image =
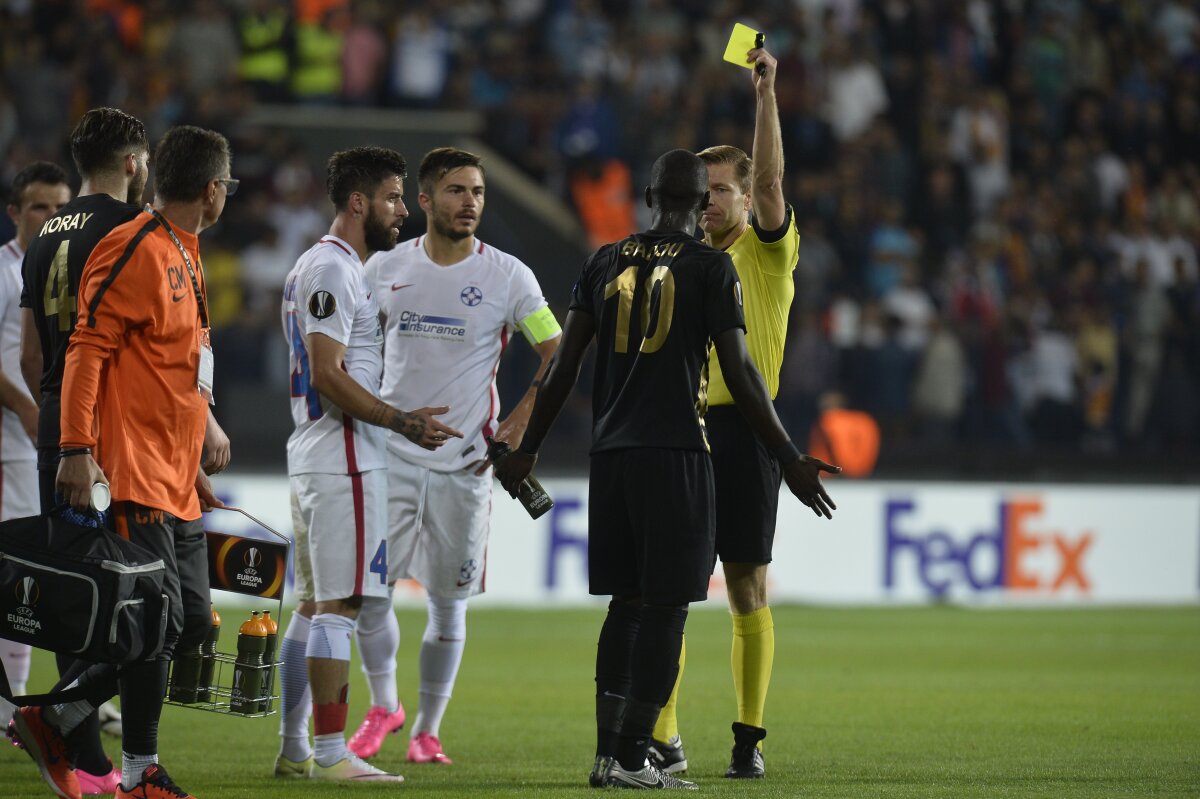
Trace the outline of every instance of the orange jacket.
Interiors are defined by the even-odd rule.
[[[200,461],[208,409],[197,388],[202,328],[198,303],[184,260],[162,225],[150,214],[142,214],[111,231],[94,249],[82,273],[77,304],[79,318],[67,352],[62,395],[61,447],[90,446],[109,480],[113,501],[130,501],[165,511],[185,521],[201,516],[194,484]],[[202,296],[205,288],[196,235],[175,228],[175,232],[192,259]]]

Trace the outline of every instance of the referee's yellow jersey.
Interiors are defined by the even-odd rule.
[[[778,231],[762,231],[752,222],[746,229],[726,250],[730,255],[741,284],[748,350],[752,360],[764,377],[771,399],[777,396],[790,307],[794,296],[793,272],[797,264],[800,240],[792,209],[788,205],[784,223]],[[709,372],[708,406],[734,404],[721,371],[715,348],[710,348],[708,368]]]

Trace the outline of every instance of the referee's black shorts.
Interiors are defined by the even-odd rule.
[[[743,563],[764,564],[771,563],[782,474],[780,463],[760,442],[735,405],[708,407],[705,419],[716,485],[716,541],[717,553],[723,563]]]
[[[679,605],[705,599],[715,562],[713,473],[709,456],[704,451],[655,448],[634,448],[592,454],[589,484],[589,590],[592,595],[641,596],[645,604]]]

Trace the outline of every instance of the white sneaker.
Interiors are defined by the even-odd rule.
[[[114,737],[121,738],[123,730],[121,713],[111,701],[106,701],[97,709],[99,720],[100,728],[103,733]]]
[[[347,757],[328,767],[322,766],[314,760],[308,778],[318,780],[364,782],[369,781],[392,782],[404,782],[404,776],[388,773],[367,763],[355,755],[348,752]]]
[[[664,772],[647,760],[641,770],[630,771],[623,768],[615,759],[608,773],[608,785],[613,787],[639,789],[667,789],[698,790],[698,786],[694,783],[680,779]]]

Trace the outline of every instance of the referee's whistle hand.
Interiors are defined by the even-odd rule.
[[[800,501],[811,509],[816,515],[831,519],[833,510],[837,507],[828,494],[820,481],[820,472],[837,474],[842,471],[840,467],[825,462],[812,456],[804,455],[798,460],[784,467],[784,477],[789,489]]]

